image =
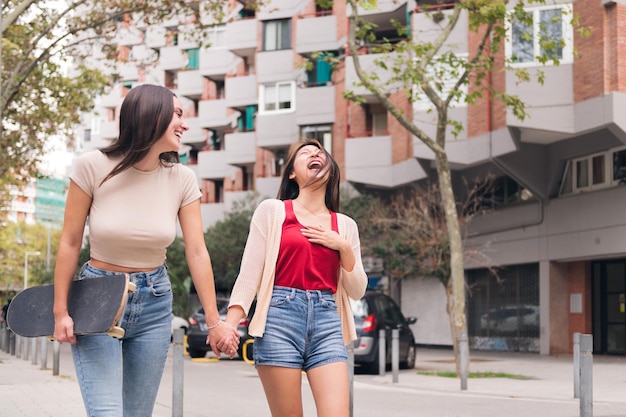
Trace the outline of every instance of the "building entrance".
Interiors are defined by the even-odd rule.
[[[593,262],[592,267],[593,305],[593,327],[594,353],[607,354],[626,355],[626,260],[615,260],[611,261]]]

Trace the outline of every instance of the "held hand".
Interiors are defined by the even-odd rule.
[[[76,337],[74,334],[74,324],[73,320],[68,314],[59,318],[55,319],[55,325],[53,339],[61,343],[66,342],[72,344],[76,344]]]
[[[339,251],[347,242],[339,234],[332,230],[326,229],[321,226],[308,226],[300,230],[303,236],[307,238],[310,242],[324,246],[330,249]]]
[[[239,335],[236,329],[231,325],[225,322],[221,322],[218,326],[210,330],[207,339],[207,344],[210,344],[212,351],[219,358],[223,352],[228,355],[231,360],[236,355],[239,342]]]

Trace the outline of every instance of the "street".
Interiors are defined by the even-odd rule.
[[[504,378],[479,378],[470,380],[468,390],[460,391],[458,379],[417,374],[418,370],[449,369],[453,366],[450,350],[426,349],[419,348],[417,369],[400,371],[398,380],[395,384],[389,371],[385,376],[355,374],[353,389],[354,404],[352,417],[503,417],[580,417],[579,401],[573,398],[571,357],[557,357],[499,352],[473,352],[472,371],[505,372],[509,374],[526,375],[526,379]],[[252,365],[240,360],[216,360],[210,354],[201,361],[183,357],[184,377],[183,414],[175,414],[173,410],[173,361],[172,350],[165,368],[153,417],[211,417],[270,416],[261,384]],[[43,378],[41,372],[51,376],[50,370],[40,372],[39,367],[21,359],[13,358],[6,364],[17,363],[35,373],[25,372],[11,375],[0,392],[0,402],[9,409],[0,411],[0,417],[84,416],[69,345],[63,344],[60,350],[60,376]],[[622,393],[626,390],[626,359],[612,357],[596,357],[594,361],[594,394],[593,415],[597,417],[626,417],[626,401]],[[302,390],[305,416],[316,416],[313,399],[304,375]],[[47,410],[44,415],[34,410]],[[53,363],[49,357],[48,368]]]

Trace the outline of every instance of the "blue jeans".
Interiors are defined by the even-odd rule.
[[[87,412],[89,417],[151,417],[169,348],[171,332],[172,290],[165,265],[151,271],[131,274],[131,279],[137,286],[136,292],[129,294],[121,325],[125,330],[125,336],[120,340],[104,334],[77,336],[77,343],[72,346],[72,353],[81,391]],[[95,268],[87,263],[81,268],[80,279],[111,275],[116,273]]]
[[[266,365],[302,369],[306,371],[313,368],[335,362],[347,362],[347,354],[343,341],[341,324],[335,300],[330,291],[306,290],[285,287],[275,286],[273,292],[263,336],[255,338],[254,345],[254,360],[256,366]]]

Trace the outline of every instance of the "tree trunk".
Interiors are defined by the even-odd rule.
[[[469,354],[466,316],[465,311],[465,283],[463,261],[463,248],[455,200],[452,185],[450,168],[446,153],[436,153],[437,169],[442,203],[445,215],[450,247],[450,266],[451,276],[446,291],[452,295],[452,302],[448,301],[449,309],[451,306],[450,317],[452,323],[454,352],[456,361],[456,369],[461,381],[461,390],[467,390],[467,383]]]

